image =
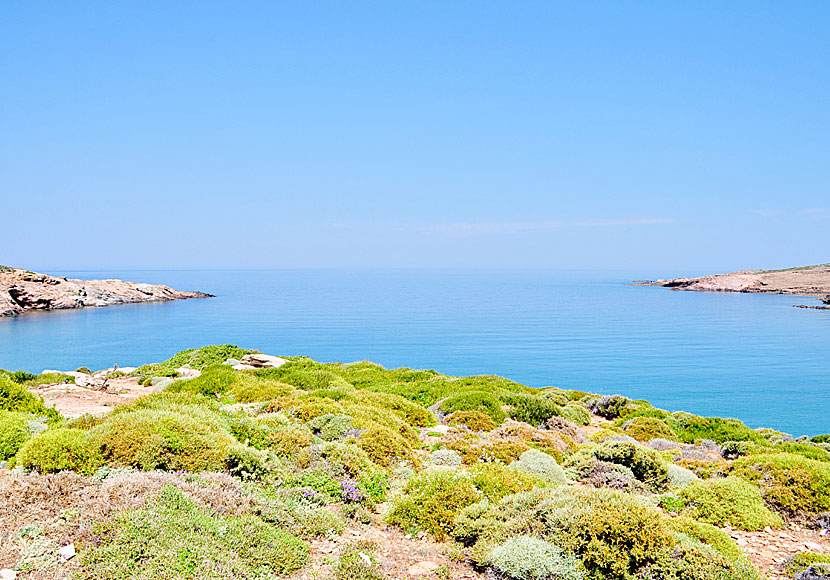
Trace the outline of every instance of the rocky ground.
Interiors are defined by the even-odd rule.
[[[694,278],[682,278],[651,281],[636,281],[634,285],[644,285],[659,286],[679,290],[722,292],[767,293],[815,296],[822,298],[825,303],[830,303],[830,264],[797,269],[772,271],[756,270],[749,270],[717,275],[713,275]],[[830,306],[814,306],[818,309],[830,309]]]
[[[211,297],[203,292],[188,292],[175,290],[167,286],[128,282],[119,280],[93,280],[87,281],[51,276],[13,268],[0,267],[0,317],[15,316],[28,312],[89,307],[99,307],[119,304],[168,301],[183,299]]]

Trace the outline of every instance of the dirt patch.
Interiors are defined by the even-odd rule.
[[[54,408],[64,416],[72,418],[84,415],[102,416],[108,413],[118,406],[132,402],[142,396],[152,393],[153,387],[139,385],[137,377],[121,377],[108,379],[105,390],[97,390],[79,386],[71,383],[56,383],[40,385],[28,389],[42,398],[46,406]]]
[[[736,542],[756,567],[766,574],[770,579],[781,578],[789,578],[785,570],[788,559],[796,554],[803,552],[816,552],[830,554],[830,535],[822,536],[819,530],[806,529],[796,524],[790,524],[786,530],[768,530],[757,532],[748,532],[724,528]]]

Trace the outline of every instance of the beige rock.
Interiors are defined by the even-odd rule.
[[[243,356],[241,360],[242,364],[250,365],[255,367],[268,368],[278,368],[289,362],[288,360],[280,357],[258,353],[251,353]]]

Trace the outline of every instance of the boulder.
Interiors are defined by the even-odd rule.
[[[830,567],[818,565],[814,565],[798,573],[794,577],[795,580],[830,580]]]
[[[237,359],[231,358],[226,360],[223,364],[223,365],[234,366],[241,364],[241,361]]]
[[[58,550],[58,553],[62,560],[67,561],[73,558],[76,554],[74,544],[70,544],[63,547]]]
[[[256,370],[258,367],[246,364],[238,364],[231,367],[235,370]]]
[[[259,368],[278,368],[289,362],[288,360],[280,357],[258,353],[251,353],[243,356],[240,363]]]
[[[78,386],[95,390],[103,390],[106,385],[106,378],[91,376],[80,373],[75,378],[75,384]]]

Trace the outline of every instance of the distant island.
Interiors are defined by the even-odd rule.
[[[85,281],[52,276],[0,265],[0,317],[16,316],[31,311],[42,310],[73,309],[87,307],[100,307],[121,304],[169,301],[184,299],[212,297],[212,295],[201,292],[189,292],[176,290],[167,286],[123,281],[114,279]]]
[[[819,265],[776,270],[746,270],[723,274],[691,278],[681,278],[651,281],[645,280],[632,282],[636,285],[658,286],[679,290],[719,292],[769,293],[820,297],[825,306],[816,306],[794,305],[799,308],[830,309],[830,264]]]

